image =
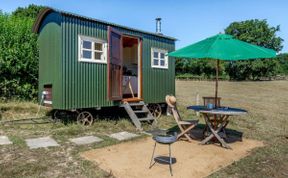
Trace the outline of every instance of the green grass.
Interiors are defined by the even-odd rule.
[[[79,155],[80,152],[103,147],[119,143],[120,142],[107,136],[110,135],[109,134],[122,131],[126,131],[135,132],[135,128],[127,118],[114,118],[110,119],[101,117],[91,126],[86,126],[78,125],[74,120],[69,122],[49,122],[50,117],[43,117],[48,114],[49,115],[50,110],[42,107],[39,116],[44,118],[42,119],[37,119],[37,122],[48,122],[44,124],[18,124],[18,122],[10,122],[0,126],[0,135],[7,135],[14,145],[0,146],[0,177],[10,178],[19,177],[90,177],[113,177],[113,175],[102,170],[92,163],[82,159]],[[38,108],[37,104],[28,102],[13,102],[0,103],[0,106],[5,109],[1,109],[2,121],[6,121],[16,119],[35,118]],[[59,147],[52,147],[48,149],[34,149],[30,150],[27,146],[24,140],[30,138],[42,137],[43,136],[49,136],[55,139],[61,146]],[[105,141],[95,144],[77,146],[67,140],[69,139],[86,135],[93,135],[101,138]],[[11,118],[11,114],[16,117]],[[66,117],[73,118],[70,115]]]
[[[25,148],[26,146],[26,144],[24,140],[18,136],[16,135],[9,135],[9,138],[11,142],[20,148]]]
[[[120,142],[107,136],[112,133],[123,131],[135,132],[135,128],[129,120],[123,116],[119,118],[114,116],[109,117],[104,115],[99,117],[99,120],[89,127],[77,125],[74,121],[39,124],[23,124],[11,123],[0,126],[0,135],[7,135],[14,144],[10,145],[0,146],[0,177],[10,178],[11,177],[73,177],[114,177],[109,173],[103,171],[96,165],[88,161],[82,159],[79,155],[80,152],[116,144]],[[265,146],[252,151],[250,155],[210,175],[210,177],[257,177],[261,178],[264,177],[288,177],[288,121],[287,117],[288,113],[288,81],[278,81],[276,82],[220,82],[219,87],[219,94],[222,98],[222,105],[233,106],[248,109],[249,115],[238,118],[232,119],[228,126],[229,129],[236,130],[243,133],[245,138],[260,140],[264,142]],[[186,109],[186,106],[196,104],[195,100],[197,93],[201,96],[211,96],[214,92],[214,82],[181,81],[177,81],[176,86],[177,102],[181,115],[185,118],[196,118],[200,119],[200,123],[204,123],[202,118],[198,118],[192,111]],[[29,102],[20,102],[15,101],[11,102],[0,103],[1,121],[35,117],[38,110],[37,104]],[[45,149],[36,149],[30,150],[23,139],[39,137],[42,136],[51,136],[62,146]],[[86,135],[95,135],[105,140],[101,143],[79,146],[72,144],[68,139]],[[175,127],[175,122],[171,117],[163,116],[158,121],[158,127],[166,129]],[[42,108],[38,117],[46,116],[51,110]],[[42,119],[36,120],[39,122],[45,122],[49,120],[49,116]],[[146,130],[151,129],[151,125],[145,124],[144,127]]]

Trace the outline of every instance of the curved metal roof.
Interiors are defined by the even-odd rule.
[[[64,11],[54,9],[54,8],[47,7],[40,11],[40,12],[37,17],[32,29],[32,30],[34,33],[38,33],[41,25],[41,23],[49,13],[54,12],[58,13],[64,16],[68,16],[84,20],[89,21],[100,23],[111,26],[122,28],[128,30],[134,31],[147,34],[172,40],[177,40],[177,39],[172,37],[163,35],[161,34],[150,32],[145,31],[132,28],[126,26],[120,25],[114,23],[108,22],[101,20],[88,17]]]

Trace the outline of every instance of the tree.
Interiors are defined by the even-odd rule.
[[[13,12],[12,13],[13,16],[22,17],[28,17],[34,19],[36,18],[38,14],[44,7],[45,6],[40,6],[33,4],[31,4],[27,7],[19,7]]]
[[[187,74],[199,76],[206,78],[214,78],[216,71],[215,62],[214,60],[206,59],[176,59],[176,75]],[[218,75],[222,76],[226,75],[225,72],[224,68],[224,64],[222,61],[220,64],[220,71],[219,69],[220,74]]]
[[[278,62],[279,60],[280,68],[280,73],[286,75],[288,75],[288,53],[282,53],[284,54],[279,54],[277,57]]]
[[[281,30],[279,25],[275,27],[270,27],[266,20],[261,20],[256,19],[252,20],[248,20],[239,22],[233,22],[225,29],[225,33],[232,35],[236,38],[240,40],[260,46],[268,48],[273,49],[278,52],[283,48],[282,43],[283,39],[277,36],[276,33]],[[258,59],[251,61],[241,61],[231,62],[226,65],[226,71],[232,79],[240,80],[251,79],[256,80],[262,77],[270,77],[276,75],[279,71],[279,62],[275,59]]]
[[[37,95],[38,77],[38,59],[37,36],[31,32],[33,23],[35,19],[36,15],[42,7],[31,5],[27,8],[19,8],[14,12],[12,13],[13,15],[2,13],[0,10],[0,99],[20,98],[23,99],[35,99]]]

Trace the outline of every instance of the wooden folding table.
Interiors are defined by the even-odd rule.
[[[216,138],[220,143],[222,147],[231,149],[231,148],[219,134],[222,129],[223,131],[228,124],[230,115],[231,116],[237,116],[247,114],[247,111],[242,109],[237,108],[223,107],[218,108],[214,109],[207,109],[207,107],[203,106],[190,106],[186,109],[191,109],[202,114],[204,117],[207,126],[211,134],[201,141],[201,144],[207,144],[211,139]]]

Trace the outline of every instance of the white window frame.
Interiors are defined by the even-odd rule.
[[[167,53],[168,55],[168,50],[157,48],[153,48],[155,47],[151,48],[151,67],[153,68],[168,69],[169,67],[168,57]],[[161,53],[164,53],[164,66],[161,66],[160,63],[161,58],[160,57]],[[158,58],[154,58],[154,52],[158,52]],[[158,59],[158,65],[154,65],[154,59]]]
[[[99,63],[102,63],[107,64],[107,49],[108,45],[106,41],[92,37],[80,35],[78,35],[78,61],[81,62]],[[84,41],[90,41],[92,43],[91,50],[87,50],[92,52],[91,57],[92,58],[83,58],[82,55],[82,51],[88,49],[83,49],[82,45],[82,41],[86,40]],[[95,50],[94,45],[95,47],[95,43],[101,43],[102,45],[102,51]],[[95,59],[95,52],[102,52],[101,59]]]

